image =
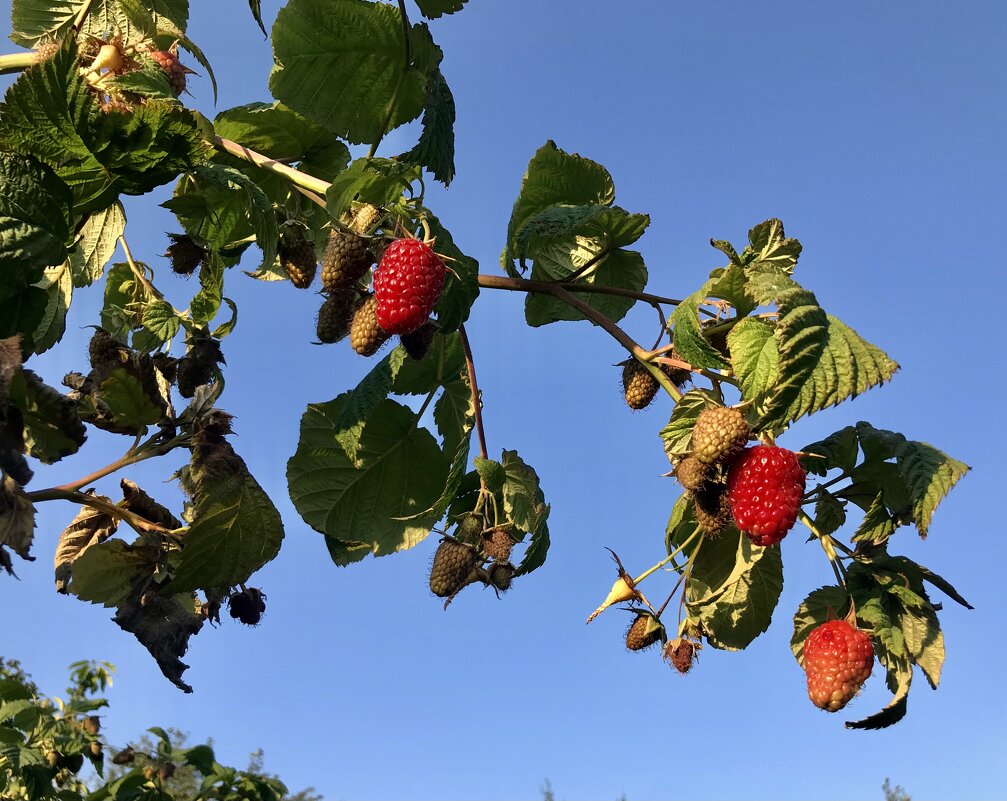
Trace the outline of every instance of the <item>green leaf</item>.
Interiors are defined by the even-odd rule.
[[[448,335],[436,334],[429,350],[424,359],[417,361],[410,358],[403,359],[394,374],[390,390],[399,395],[425,395],[434,391],[443,384],[456,380],[465,368],[464,354],[458,333],[453,333]]]
[[[217,446],[218,451],[201,460],[199,450],[194,451],[190,466],[195,488],[195,494],[192,524],[183,541],[183,550],[171,585],[174,591],[187,591],[202,588],[224,588],[243,583],[256,571],[274,558],[279,551],[284,532],[280,514],[268,496],[249,471],[243,461],[225,441]]]
[[[48,167],[31,157],[12,153],[0,153],[0,270],[0,300],[5,300],[23,288],[40,280],[45,267],[63,263],[67,252],[66,244],[70,236],[72,196],[63,181]]]
[[[476,456],[473,463],[476,471],[488,489],[492,492],[496,493],[502,490],[507,479],[507,475],[502,464],[494,460]]]
[[[710,587],[710,593],[702,597],[692,597],[687,605],[691,613],[698,613],[709,643],[715,647],[730,650],[742,650],[768,628],[783,587],[783,568],[780,547],[774,546],[765,548],[753,545],[748,537],[734,531],[724,533],[721,539],[736,546],[735,558],[729,574],[717,585],[715,576],[719,578],[725,568],[722,558],[714,558],[709,565],[703,564],[706,546],[704,541],[693,567],[694,574],[699,569],[697,579]],[[709,552],[719,557],[724,553],[717,549]]]
[[[457,444],[444,488],[439,498],[428,509],[412,515],[407,519],[413,519],[425,517],[432,517],[438,520],[443,516],[456,496],[465,478],[469,458],[471,438],[470,434],[473,422],[472,417],[467,417],[457,439]]]
[[[223,299],[224,271],[224,266],[218,254],[211,254],[211,257],[202,261],[199,272],[200,290],[191,300],[189,310],[192,321],[195,325],[204,326],[212,320],[218,312]]]
[[[78,71],[75,47],[66,44],[55,56],[25,71],[5,94],[4,114],[0,118],[0,146],[28,153],[52,166],[73,192],[75,214],[80,215],[109,207],[121,193],[142,195],[207,159],[210,149],[193,113],[181,106],[152,101],[127,111],[99,111],[87,84]]]
[[[538,212],[556,204],[577,205],[611,205],[615,196],[614,184],[608,171],[599,164],[576,154],[569,154],[561,150],[550,140],[536,152],[529,164],[523,179],[519,195],[514,205],[508,226],[507,245],[501,257],[501,264],[510,275],[515,276],[519,274],[514,264],[517,254],[516,235],[523,225]]]
[[[822,440],[802,447],[801,465],[809,472],[824,477],[830,469],[838,468],[847,473],[851,472],[856,465],[859,452],[857,430],[852,426],[847,426]]]
[[[551,542],[547,520],[549,507],[547,505],[546,514],[539,526],[531,536],[531,540],[514,574],[514,578],[522,576],[534,571],[545,563]]]
[[[281,104],[252,103],[221,112],[214,120],[214,129],[219,136],[238,142],[245,147],[282,162],[297,164],[299,169],[323,180],[331,180],[346,168],[350,160],[349,149],[335,134]],[[250,175],[279,202],[289,190],[289,182],[281,178],[272,178],[269,172],[252,167],[242,160],[220,154],[216,158],[222,158],[233,167],[239,167]]]
[[[825,586],[810,593],[801,603],[794,616],[794,632],[791,639],[791,648],[799,664],[803,666],[803,654],[804,644],[809,634],[816,628],[831,619],[835,619],[844,615],[849,603],[849,596],[844,588],[837,586]]]
[[[573,237],[556,241],[536,252],[532,279],[548,281],[561,280],[598,257],[589,276],[579,279],[578,283],[604,286],[641,292],[646,285],[648,277],[647,268],[639,252],[620,249],[609,251],[600,239],[586,239],[582,237]],[[587,319],[583,313],[561,300],[543,293],[528,293],[525,306],[526,321],[532,326],[540,326],[561,320],[572,321]],[[600,293],[578,293],[571,288],[573,295],[615,322],[621,320],[636,302],[634,298]]]
[[[711,282],[708,293],[710,297],[718,298],[728,301],[736,310],[736,318],[743,318],[758,306],[749,289],[748,284],[748,278],[743,268],[736,264],[732,264],[725,268],[718,268],[710,273]]]
[[[155,659],[165,677],[186,693],[192,692],[192,688],[182,680],[181,676],[188,666],[179,659],[187,650],[189,637],[198,633],[203,623],[203,618],[195,613],[191,595],[180,595],[168,597],[148,593],[142,599],[133,597],[117,611],[114,620],[123,630],[133,633],[141,644],[145,646]]]
[[[240,170],[218,164],[195,169],[179,182],[174,197],[162,204],[176,215],[188,235],[206,243],[209,248],[219,251],[226,249],[254,234],[256,242],[263,252],[264,263],[272,263],[275,256],[278,233],[271,201],[257,184]]]
[[[930,583],[939,589],[945,594],[961,605],[970,610],[974,609],[964,598],[947,580],[926,568],[921,565],[917,565],[921,575],[922,579]]]
[[[118,76],[112,76],[107,82],[109,89],[119,92],[127,92],[145,98],[162,102],[168,105],[180,105],[165,72],[152,60],[148,58],[143,58],[140,64],[140,68]]]
[[[448,186],[455,175],[454,154],[454,125],[456,116],[454,98],[446,81],[439,69],[435,69],[428,79],[425,104],[422,121],[422,132],[417,145],[399,158],[427,167],[436,180]]]
[[[723,357],[703,336],[698,309],[706,298],[711,282],[708,281],[701,289],[683,300],[668,319],[668,325],[673,328],[674,345],[681,358],[694,366],[713,369],[723,369],[731,366]]]
[[[364,543],[378,556],[413,547],[427,536],[436,518],[432,516],[410,520],[398,520],[434,505],[446,483],[448,468],[447,461],[430,432],[418,427],[414,411],[391,400],[383,400],[369,416],[360,438],[356,459],[351,461],[339,441],[339,420],[349,399],[345,394],[327,403],[310,405],[302,418],[298,448],[287,467],[288,485],[292,502],[305,521],[328,538],[344,544]]]
[[[884,493],[879,492],[866,511],[863,519],[851,539],[855,542],[868,542],[879,544],[886,542],[900,525],[890,514],[884,502]]]
[[[79,288],[89,286],[101,277],[117,246],[117,240],[125,231],[126,218],[122,205],[117,202],[107,208],[92,214],[88,217],[81,228],[74,248],[69,257],[74,287]]]
[[[37,286],[31,286],[17,292],[0,303],[0,338],[5,339],[22,333],[21,345],[27,356],[34,350],[34,344],[31,333],[41,325],[49,305],[49,295]]]
[[[124,603],[146,577],[152,577],[157,566],[159,551],[157,545],[134,547],[117,538],[95,544],[82,551],[70,564],[71,580],[68,590],[82,601],[101,604],[107,607],[116,607]]]
[[[79,8],[79,0],[13,0],[11,8],[12,31],[11,38],[14,43],[26,47],[31,48],[44,41],[61,41],[72,26]]]
[[[148,427],[156,425],[164,418],[165,406],[156,388],[143,380],[133,372],[125,368],[117,368],[102,381],[99,388],[99,397],[108,407],[114,422],[115,430],[125,433],[140,434],[146,431]]]
[[[142,321],[144,328],[151,336],[155,342],[160,343],[170,342],[178,332],[181,322],[170,303],[163,300],[156,300],[143,308]]]
[[[666,454],[671,462],[678,456],[688,453],[695,422],[702,411],[713,406],[721,405],[711,390],[701,389],[694,389],[684,394],[682,400],[676,403],[669,422],[660,432]]]
[[[840,400],[832,394],[820,394],[827,388],[823,381],[836,375],[822,363],[828,337],[828,318],[813,294],[802,288],[795,286],[782,292],[777,299],[779,317],[774,332],[779,358],[777,369],[777,380],[772,389],[755,403],[760,416],[758,427],[778,431],[802,415]],[[832,370],[836,369],[835,363],[830,363]]]
[[[60,265],[47,268],[42,279],[36,286],[46,293],[47,304],[41,320],[30,336],[34,354],[40,354],[48,350],[61,340],[65,332],[67,313],[72,299],[73,285],[71,271],[68,261]]]
[[[270,92],[281,102],[352,143],[371,143],[383,134],[417,117],[423,109],[428,78],[443,57],[424,24],[409,28],[409,60],[406,64],[401,15],[395,6],[358,0],[290,0],[279,12],[272,32],[275,66],[270,77]]]
[[[900,721],[906,715],[908,695],[911,683],[912,674],[910,666],[906,665],[896,673],[897,686],[893,700],[880,711],[862,720],[846,722],[845,727],[851,729],[865,729],[872,730],[888,727]]]
[[[548,515],[548,507],[545,503],[538,476],[534,469],[522,460],[516,451],[503,450],[501,462],[505,476],[502,492],[505,514],[523,532],[534,533]]]
[[[801,243],[796,239],[786,237],[782,221],[774,218],[759,224],[748,231],[749,243],[741,257],[741,261],[750,269],[763,269],[770,266],[789,275],[793,272],[802,250]]]
[[[445,452],[452,452],[461,438],[465,435],[469,419],[474,415],[474,406],[470,388],[466,380],[460,378],[444,385],[443,392],[435,404],[433,417],[438,431],[441,436]]]
[[[833,534],[845,524],[846,518],[846,504],[840,499],[825,490],[820,490],[816,498],[815,515],[815,527],[822,536]]]
[[[261,0],[249,0],[249,7],[256,23],[265,36],[268,36],[262,19],[261,8]]]
[[[447,14],[452,14],[462,9],[468,0],[416,0],[417,5],[424,16],[430,19],[435,19]]]
[[[768,320],[752,318],[745,318],[732,328],[728,335],[728,344],[733,369],[741,384],[742,396],[745,400],[758,398],[772,388],[777,381],[779,356],[774,335],[774,325]]]
[[[348,210],[355,199],[377,206],[391,205],[413,181],[421,177],[421,169],[409,163],[385,159],[361,159],[354,160],[346,170],[335,176],[326,193],[326,208],[331,218],[337,219]]]
[[[387,355],[365,376],[354,390],[344,394],[346,401],[340,408],[340,412],[335,421],[337,438],[350,460],[356,460],[360,444],[360,439],[368,419],[383,403],[392,389],[396,375],[407,359],[404,348],[398,347]]]
[[[946,653],[943,634],[936,613],[930,604],[926,603],[922,610],[907,609],[902,617],[902,628],[906,646],[913,660],[922,670],[930,686],[935,690],[938,686]]]
[[[954,459],[931,445],[922,442],[906,441],[897,454],[900,475],[905,482],[913,505],[913,517],[920,535],[925,538],[928,532],[933,513],[939,504],[970,468],[964,463]]]
[[[147,299],[146,289],[137,281],[129,265],[123,262],[113,265],[106,278],[104,300],[100,318],[102,327],[121,341],[127,341],[131,329],[142,327],[142,308]]]
[[[76,405],[73,400],[43,382],[39,376],[29,370],[23,370],[11,380],[10,403],[19,409],[23,418],[25,447],[28,454],[46,464],[50,464],[77,452],[86,439],[86,431],[78,416]]]

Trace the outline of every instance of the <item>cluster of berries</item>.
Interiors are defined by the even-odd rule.
[[[445,609],[463,588],[478,582],[493,587],[498,594],[511,588],[516,569],[510,559],[515,540],[509,525],[489,526],[481,513],[472,512],[462,516],[452,536],[445,536],[436,549],[429,574],[429,586],[432,593],[438,597],[445,598]]]
[[[428,320],[442,294],[446,270],[443,262],[428,244],[412,238],[390,239],[374,235],[381,218],[381,211],[367,203],[360,207],[349,222],[349,230],[333,229],[329,234],[322,260],[321,281],[324,300],[318,314],[316,336],[321,343],[336,343],[348,336],[353,350],[363,356],[373,356],[391,336],[398,335],[406,351],[415,359],[423,359],[437,330]],[[280,263],[293,284],[300,289],[310,287],[318,270],[314,245],[307,240],[301,226],[291,224],[283,226],[278,248]],[[377,260],[373,276],[373,291],[365,291],[360,285]]]
[[[757,545],[769,546],[780,542],[795,524],[806,483],[806,475],[794,452],[774,446],[760,445],[746,447],[752,432],[741,411],[730,407],[707,408],[699,415],[692,434],[690,454],[678,462],[673,474],[690,494],[697,523],[706,536],[717,536],[733,523]]]

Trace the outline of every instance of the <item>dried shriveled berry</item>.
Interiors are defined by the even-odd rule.
[[[710,467],[693,456],[689,456],[679,462],[675,469],[675,476],[685,489],[691,491],[698,491],[705,483],[710,473]]]
[[[208,255],[208,251],[197,243],[189,235],[168,233],[167,235],[171,241],[164,255],[170,260],[170,266],[173,272],[180,275],[190,275],[201,265]]]
[[[429,350],[437,330],[436,326],[432,323],[428,322],[412,333],[402,335],[399,340],[407,353],[413,360],[420,361],[425,357]]]
[[[697,652],[701,645],[688,639],[682,638],[678,638],[668,641],[664,649],[663,656],[681,675],[687,674],[692,668],[697,658]]]
[[[732,523],[732,511],[726,488],[723,484],[713,484],[704,486],[693,495],[694,507],[694,514],[701,531],[709,537],[716,537],[723,533]]]
[[[228,599],[229,613],[232,618],[237,619],[244,624],[252,626],[257,625],[261,620],[266,608],[266,596],[260,589],[254,588],[247,589],[235,592]]]
[[[481,546],[484,553],[489,557],[500,562],[506,562],[509,560],[514,543],[514,539],[506,528],[498,527],[486,532],[482,534],[482,539]]]

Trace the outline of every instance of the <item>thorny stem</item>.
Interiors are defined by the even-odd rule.
[[[700,551],[705,534],[701,537],[700,542],[690,555],[682,574],[682,578],[690,577],[695,561],[697,555]],[[687,585],[682,588],[681,597],[678,608],[678,618],[679,628],[681,625],[681,618],[682,610],[685,604]],[[695,534],[699,532],[698,525]]]
[[[671,591],[662,605],[657,611],[657,617],[661,616],[673,598],[686,577],[684,571],[679,577]]]
[[[849,477],[849,474],[844,471],[843,473],[826,482],[817,485],[806,493],[803,497],[802,500],[808,499],[814,496],[820,490],[828,488]]]
[[[380,133],[370,147],[367,156],[368,162],[374,157],[381,142],[390,127],[398,104],[399,94],[409,67],[411,58],[410,41],[410,25],[404,0],[398,0],[398,4],[403,36],[403,63],[389,103],[387,112]]]
[[[461,344],[463,348],[469,380],[473,406],[475,423],[480,449],[480,454],[483,459],[488,459],[488,452],[483,419],[480,393],[478,387],[473,356],[468,338],[464,326],[460,326],[458,330]]]
[[[237,143],[216,135],[213,139],[213,144],[219,149],[232,155],[247,161],[258,167],[283,177],[292,182],[296,186],[324,196],[330,185],[329,182],[316,178]]]

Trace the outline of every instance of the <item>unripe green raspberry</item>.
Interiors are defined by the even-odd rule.
[[[316,334],[320,343],[334,343],[343,339],[349,332],[350,327],[357,301],[357,294],[355,290],[340,290],[335,292],[326,299],[319,310],[316,327]]]
[[[387,340],[390,335],[378,326],[375,313],[377,302],[372,293],[368,294],[362,300],[357,307],[350,326],[350,343],[354,351],[363,356],[373,356]]]
[[[680,461],[674,471],[675,476],[685,489],[691,491],[697,491],[703,486],[710,474],[710,466],[702,462],[694,456],[689,456]]]
[[[706,409],[700,414],[694,427],[691,442],[692,455],[705,464],[711,464],[723,461],[728,457],[743,450],[752,432],[739,409],[728,407],[714,407]]]
[[[435,552],[429,578],[429,587],[436,596],[446,598],[452,596],[465,585],[477,561],[476,552],[468,546],[450,539],[443,539]]]
[[[333,229],[329,235],[322,263],[322,286],[325,291],[332,292],[342,288],[354,287],[374,262],[373,256],[365,239],[353,233]]]

